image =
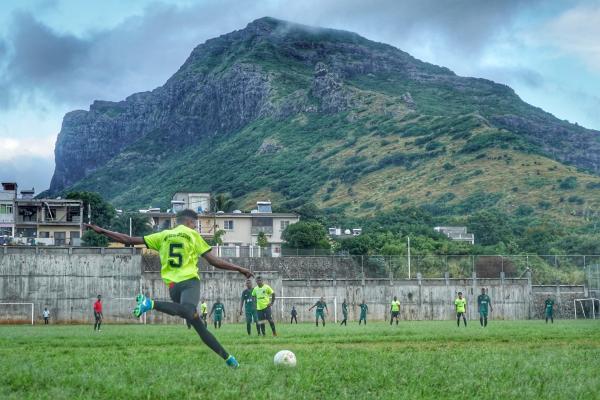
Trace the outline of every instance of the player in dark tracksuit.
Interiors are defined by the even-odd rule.
[[[296,324],[298,323],[297,318],[297,309],[296,311],[295,306],[293,306],[291,312],[291,317],[290,324],[292,324],[295,320]]]
[[[240,315],[242,315],[242,308],[245,312],[246,326],[248,335],[251,335],[251,326],[253,321],[256,325],[257,333],[260,333],[260,328],[258,322],[258,317],[257,315],[255,298],[252,296],[252,292],[253,288],[251,279],[246,279],[246,289],[242,293],[241,298],[240,311]]]
[[[343,320],[342,320],[340,325],[346,325],[347,327],[348,311],[348,305],[346,301],[346,299],[345,298],[342,304]]]

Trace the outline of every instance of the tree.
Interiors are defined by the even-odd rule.
[[[262,248],[268,247],[269,243],[269,242],[264,232],[259,232],[257,239],[257,245]]]
[[[498,210],[494,209],[478,211],[468,219],[468,224],[469,230],[473,232],[477,243],[484,246],[497,244],[501,242],[508,243],[514,241],[513,233],[510,224],[510,217]]]
[[[83,200],[83,209],[84,221],[88,223],[88,208],[90,211],[91,216],[90,220],[94,224],[105,227],[110,227],[112,221],[116,214],[114,207],[103,199],[98,193],[92,192],[71,192],[66,195],[67,199]],[[109,242],[107,238],[92,231],[86,231],[82,236],[83,245],[95,247],[106,247]]]
[[[215,232],[215,233],[213,238],[206,240],[209,245],[214,246],[219,246],[223,245],[223,242],[222,237],[225,233],[225,231],[221,229],[220,229]]]
[[[98,193],[82,191],[84,192],[70,192],[66,195],[66,199],[82,200],[83,204],[83,208],[84,222],[88,222],[88,205],[91,212],[91,222],[96,225],[104,227],[109,227],[113,219],[116,215],[116,211],[112,205],[104,200]]]
[[[131,217],[132,232],[132,236],[144,236],[152,233],[152,229],[150,223],[149,217],[145,214],[134,212],[129,212],[121,215],[114,219],[112,225],[112,230],[129,235],[130,231],[129,226],[130,219]]]
[[[285,242],[284,246],[288,248],[302,248],[306,249],[315,248],[321,248],[326,249],[330,248],[330,244],[327,238],[327,233],[323,225],[315,221],[301,221],[290,225],[282,232],[282,237]]]
[[[232,211],[235,206],[235,202],[226,194],[219,194],[214,197],[213,206],[213,212],[221,211],[228,212]]]
[[[103,235],[95,233],[94,231],[88,230],[82,235],[81,238],[84,246],[95,247],[107,247],[109,242],[108,238]]]

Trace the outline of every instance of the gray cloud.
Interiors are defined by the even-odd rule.
[[[19,162],[9,161],[0,161],[0,181],[4,182],[9,181],[16,181],[21,189],[34,187],[38,193],[48,188],[49,184],[54,168],[54,161],[50,159],[38,157],[22,157]]]
[[[445,1],[432,0],[409,2],[375,0],[368,2],[357,0],[246,3],[242,7],[237,1],[223,0],[178,7],[159,3],[151,4],[141,16],[131,17],[111,30],[91,32],[82,37],[57,32],[37,20],[30,14],[21,12],[14,15],[4,52],[10,54],[8,67],[0,80],[0,85],[6,88],[4,102],[0,94],[0,107],[7,104],[7,96],[15,103],[27,96],[44,95],[55,101],[67,104],[87,105],[94,99],[119,100],[136,91],[149,90],[163,83],[183,62],[194,47],[207,39],[243,27],[252,20],[267,15],[307,24],[355,31],[375,40],[387,42],[405,49],[418,49],[423,43],[461,57],[472,57],[480,52],[489,40],[511,24],[512,19],[525,7],[532,7],[537,1],[508,0],[499,2]]]
[[[59,35],[46,26],[35,20],[29,13],[16,13],[14,21],[15,28],[12,34],[12,45],[14,49],[14,53],[8,64],[8,68],[11,78],[21,82],[28,81],[33,86],[52,87],[56,82],[68,78],[68,74],[84,62],[90,49],[90,44],[71,35]]]
[[[489,68],[479,68],[479,73],[480,77],[489,79],[510,85],[524,85],[530,88],[542,88],[546,83],[546,79],[538,72],[529,68],[519,67]]]

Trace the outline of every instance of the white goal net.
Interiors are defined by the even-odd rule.
[[[574,299],[574,307],[575,319],[581,318],[584,319],[596,319],[598,316],[600,319],[600,300],[596,298],[583,298],[581,299]]]
[[[275,308],[278,309],[282,322],[291,322],[291,311],[293,306],[296,309],[298,322],[315,322],[315,311],[314,307],[311,311],[307,310],[314,305],[321,297],[287,297],[276,297],[276,304]],[[337,306],[337,298],[333,296],[325,296],[324,299],[328,309],[328,313],[325,316],[326,321],[332,321],[337,323],[338,319]]]
[[[0,324],[34,324],[34,303],[8,302],[10,303],[0,303]]]

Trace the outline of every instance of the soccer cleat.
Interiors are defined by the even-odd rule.
[[[138,318],[142,316],[143,314],[152,309],[153,309],[154,302],[149,298],[143,295],[144,294],[140,294],[136,297],[136,301],[137,305],[133,311],[133,315]]]
[[[234,369],[235,369],[239,367],[239,363],[238,362],[233,355],[230,355],[226,360],[226,364],[230,367]]]

